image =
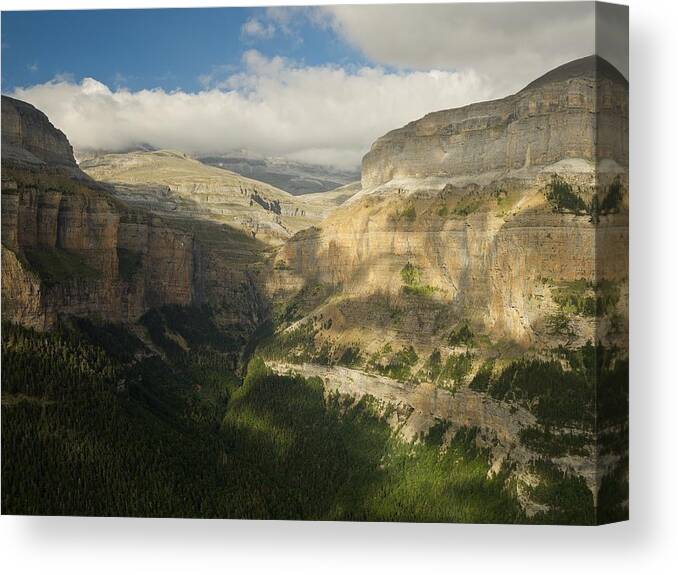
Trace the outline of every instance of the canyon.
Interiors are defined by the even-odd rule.
[[[616,412],[598,417],[598,382],[603,381],[621,395],[611,412],[628,399],[622,375],[628,367],[628,81],[605,61],[593,56],[558,67],[507,98],[429,114],[377,139],[363,159],[360,182],[348,183],[334,190],[295,196],[273,186],[197,160],[174,150],[145,150],[90,156],[77,164],[68,140],[40,111],[23,102],[2,96],[2,320],[49,331],[70,315],[123,324],[143,335],[140,319],[150,311],[172,306],[209,309],[221,330],[237,334],[242,347],[263,358],[274,371],[321,379],[326,390],[359,401],[367,395],[396,409],[388,422],[405,442],[419,442],[441,421],[450,425],[446,440],[463,428],[478,428],[477,446],[489,452],[493,477],[506,469],[518,483],[519,498],[528,515],[545,510],[527,494],[541,479],[534,466],[546,459],[561,474],[583,481],[597,503],[601,486],[613,473],[627,478],[624,436],[628,429]],[[587,399],[566,397],[562,385],[581,385]],[[544,407],[558,401],[573,416],[561,417]],[[166,336],[191,346],[166,326]],[[535,381],[551,391],[533,391]]]

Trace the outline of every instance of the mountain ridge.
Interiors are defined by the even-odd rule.
[[[362,195],[379,190],[379,186],[408,188],[407,179],[419,180],[422,189],[435,189],[441,182],[462,183],[475,181],[488,183],[493,179],[510,175],[531,178],[542,168],[564,160],[579,159],[589,163],[591,171],[600,160],[609,160],[623,167],[628,165],[628,139],[617,135],[628,133],[628,83],[620,81],[621,75],[610,72],[611,65],[597,57],[589,57],[563,65],[545,74],[515,94],[503,98],[430,113],[400,128],[391,131],[376,140],[362,162]],[[595,113],[596,125],[591,122],[591,113]],[[597,74],[599,68],[605,72]]]

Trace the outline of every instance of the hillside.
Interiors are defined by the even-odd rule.
[[[359,178],[359,170],[342,170],[330,167],[304,163],[281,158],[264,157],[245,150],[241,150],[227,154],[204,156],[197,156],[198,160],[206,164],[222,168],[249,178],[264,182],[297,196],[326,192],[347,184]]]
[[[270,242],[279,243],[296,232],[320,220],[321,210],[298,199],[290,194],[267,184],[241,176],[233,172],[204,164],[180,152],[165,150],[147,152],[139,151],[122,154],[107,154],[82,161],[80,167],[94,179],[112,184],[118,197],[131,204],[141,206],[158,214],[181,215],[227,224]]]
[[[82,172],[76,164],[67,138],[51,124],[45,115],[28,104],[2,96],[3,153],[2,160],[2,319],[41,329],[53,328],[61,318],[71,315],[99,317],[111,322],[134,322],[151,308],[167,305],[198,306],[207,304],[217,309],[223,321],[248,334],[262,320],[264,306],[257,296],[257,277],[263,244],[233,227],[175,214],[159,217],[138,203],[121,201],[111,188],[96,182]]]
[[[378,139],[363,160],[362,190],[315,227],[297,234],[277,253],[267,284],[278,322],[276,334],[261,353],[283,370],[308,375],[322,373],[329,386],[359,397],[365,392],[413,411],[399,429],[409,438],[427,433],[440,417],[457,426],[474,422],[485,432],[483,445],[492,449],[497,466],[506,458],[516,464],[523,481],[532,482],[531,464],[541,456],[557,453],[559,470],[583,478],[596,499],[604,475],[623,468],[624,450],[602,448],[606,457],[595,458],[597,441],[609,441],[624,420],[596,413],[595,393],[606,393],[616,407],[627,402],[628,298],[628,86],[594,57],[551,72],[512,97],[430,114]],[[441,408],[441,389],[457,394],[476,391],[486,398],[477,405],[470,397],[466,407]],[[515,430],[517,406],[529,410],[537,421]],[[513,416],[502,412],[490,399],[512,402]],[[569,447],[562,434],[577,433]],[[374,377],[389,379],[380,385]]]

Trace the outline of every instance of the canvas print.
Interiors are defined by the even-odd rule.
[[[597,525],[628,518],[628,8],[595,2],[556,2],[2,12],[2,514],[44,515]]]

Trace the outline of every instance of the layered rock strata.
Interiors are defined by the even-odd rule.
[[[558,311],[555,301],[563,285],[580,281],[594,286],[602,277],[624,293],[628,284],[627,82],[603,61],[593,57],[558,68],[509,98],[431,114],[377,140],[363,160],[362,189],[318,226],[298,234],[279,251],[270,288],[272,298],[284,300],[307,284],[330,284],[335,294],[325,310],[337,327],[345,323],[338,299],[364,300],[376,294],[389,299],[396,308],[414,304],[423,309],[434,303],[449,309],[453,321],[470,321],[497,340],[506,339],[528,346],[548,339],[547,320]],[[549,197],[553,185],[565,187],[578,203],[576,209],[558,208]],[[590,340],[601,324],[587,317],[573,317],[578,340]],[[407,339],[412,332],[429,339],[436,337],[434,322],[425,320],[417,325],[401,325],[402,337]],[[408,264],[417,269],[419,287],[403,286],[402,271]],[[601,211],[597,205],[611,205],[614,193],[618,195],[615,206]],[[622,296],[617,313],[626,314],[626,303]],[[427,294],[416,302],[408,294]]]
[[[261,302],[252,296],[258,271],[258,242],[227,226],[176,218],[162,218],[120,202],[107,188],[96,183],[79,170],[66,137],[51,124],[45,115],[25,103],[2,96],[3,171],[2,190],[2,318],[43,330],[54,326],[60,315],[97,316],[112,322],[135,321],[148,309],[165,305],[198,305],[206,303],[222,309],[228,320],[253,328],[262,318]]]

